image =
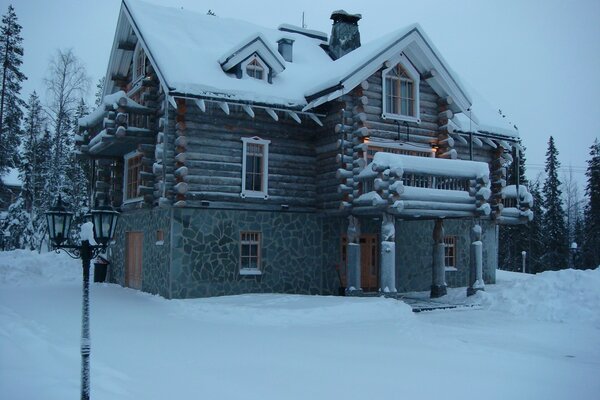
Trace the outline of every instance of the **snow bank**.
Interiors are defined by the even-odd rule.
[[[476,293],[483,306],[490,309],[505,312],[530,319],[559,322],[591,323],[600,326],[600,268],[593,270],[573,270],[549,271],[534,275],[527,275],[502,271],[497,271],[497,283],[496,287],[486,286],[486,292]]]
[[[293,326],[300,325],[304,326],[315,325],[352,323],[358,321],[365,322],[386,321],[400,321],[415,318],[411,307],[403,302],[392,299],[324,296],[314,296],[271,294],[249,294],[245,295],[218,297],[203,299],[172,300],[178,307],[178,314],[203,321],[228,322],[237,324],[267,326]]]
[[[45,253],[39,254],[36,252],[25,250],[15,250],[13,251],[0,252],[0,285],[21,286],[30,286],[47,284],[80,282],[82,278],[81,267],[81,261],[73,259],[63,252],[59,253]]]

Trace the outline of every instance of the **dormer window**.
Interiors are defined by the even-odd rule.
[[[137,46],[134,53],[133,70],[133,83],[144,77],[146,70],[146,56],[144,51],[142,47],[139,42]]]
[[[383,118],[387,118],[415,122],[420,122],[419,111],[419,74],[406,58],[403,54],[394,64],[393,62],[391,67],[384,70],[382,78],[383,86]]]
[[[244,75],[248,77],[260,80],[268,80],[269,69],[259,56],[255,54],[242,63],[241,67]]]
[[[246,67],[246,72],[248,76],[257,79],[262,80],[264,75],[264,70],[263,66],[259,63],[257,59],[255,59],[248,63]]]

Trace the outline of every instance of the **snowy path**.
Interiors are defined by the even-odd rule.
[[[92,399],[154,399],[177,398],[243,399],[304,399],[433,398],[460,399],[483,396],[487,399],[564,399],[593,398],[600,393],[600,317],[556,322],[556,313],[545,313],[532,306],[533,315],[504,303],[503,297],[529,280],[516,281],[520,275],[504,274],[498,285],[488,287],[488,292],[482,296],[483,308],[413,314],[408,306],[399,301],[383,299],[277,295],[250,295],[194,300],[168,300],[108,284],[92,285],[92,326]],[[7,399],[56,399],[77,398],[79,391],[80,288],[78,263],[54,254],[36,256],[24,253],[0,254],[0,390]],[[600,271],[589,271],[592,283],[600,283]],[[564,291],[558,286],[553,295],[559,299]],[[588,307],[599,309],[600,303]]]

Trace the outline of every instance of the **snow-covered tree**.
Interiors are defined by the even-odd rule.
[[[16,166],[18,162],[17,155],[17,149],[19,145],[20,127],[23,115],[24,102],[20,96],[21,86],[26,77],[21,70],[23,52],[21,32],[22,27],[19,25],[14,8],[10,5],[6,14],[2,18],[2,25],[0,29],[0,175],[7,172],[8,168]],[[0,182],[0,190],[3,190],[2,186]]]
[[[528,189],[533,198],[533,205],[531,209],[534,214],[534,218],[526,227],[527,247],[525,250],[528,254],[528,272],[533,273],[540,272],[545,270],[542,258],[544,251],[543,209],[542,207],[543,201],[540,186],[539,176],[534,182],[529,182]]]
[[[96,85],[95,100],[95,106],[98,107],[102,104],[104,86],[105,84],[105,77],[101,77]]]
[[[586,174],[587,179],[586,190],[586,194],[588,202],[585,208],[584,233],[584,241],[582,251],[583,265],[589,268],[595,268],[600,266],[600,143],[597,138],[590,148],[590,158],[587,163],[588,163]]]
[[[528,251],[528,229],[527,225],[517,225],[513,226],[507,225],[501,225],[499,229],[499,252],[498,257],[500,266],[502,269],[514,271],[521,271],[522,267],[521,260],[521,251]],[[519,158],[519,169],[518,180],[520,185],[527,186],[527,180],[525,174],[525,155],[521,154]],[[512,165],[508,170],[507,177],[507,185],[516,185],[517,182],[516,165]],[[535,218],[540,218],[536,214]]]
[[[89,86],[89,80],[84,66],[71,49],[67,50],[58,50],[50,63],[46,82],[48,104],[47,108],[52,128],[53,141],[52,148],[52,164],[46,187],[46,192],[55,196],[67,190],[67,170],[73,159],[72,155],[74,151],[73,122],[76,111]]]
[[[568,267],[568,259],[569,255],[567,230],[565,214],[563,207],[561,187],[561,183],[558,177],[558,171],[560,167],[560,163],[558,160],[558,151],[555,145],[553,137],[550,136],[546,158],[545,168],[547,176],[542,187],[544,212],[542,220],[544,233],[544,253],[542,259],[545,265],[545,269],[556,270]]]

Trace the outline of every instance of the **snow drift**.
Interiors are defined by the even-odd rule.
[[[498,285],[502,285],[502,290],[498,290],[493,286],[486,287],[487,292],[481,292],[477,294],[482,304],[489,309],[506,312],[514,315],[532,319],[559,322],[593,323],[600,326],[600,313],[598,307],[600,303],[600,268],[593,270],[577,270],[571,269],[556,271],[549,271],[533,275],[525,275],[517,273],[504,271],[497,271]]]

